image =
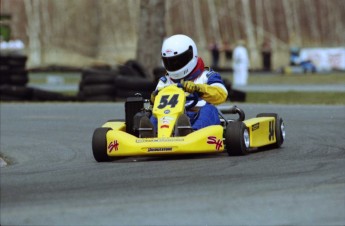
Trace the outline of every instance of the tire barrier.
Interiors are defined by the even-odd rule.
[[[243,91],[237,90],[232,88],[232,83],[227,79],[223,79],[224,84],[228,92],[228,99],[232,102],[245,102],[246,100],[246,93]]]
[[[115,101],[116,97],[116,89],[114,80],[119,71],[110,69],[111,70],[97,69],[93,68],[89,68],[82,71],[81,80],[79,84],[79,91],[77,95],[77,100],[82,101]]]
[[[38,89],[39,88],[26,87],[29,81],[28,70],[26,69],[26,65],[27,57],[22,55],[12,55],[0,55],[0,101],[75,101],[76,97],[64,95],[60,93]]]
[[[26,64],[27,58],[26,56],[16,55],[0,55],[0,85],[25,86],[28,82],[28,72],[26,69]]]
[[[136,77],[149,78],[149,77],[146,70],[144,68],[140,63],[134,60],[128,60],[125,64],[121,65],[119,65],[119,74],[128,76],[132,76]]]
[[[103,70],[92,68],[86,69],[82,71],[81,80],[79,86],[79,90],[77,99],[80,101],[110,101],[123,100],[129,96],[132,96],[139,93],[145,98],[150,98],[151,92],[155,89],[156,83],[147,79],[149,77],[141,64],[133,60],[128,60],[125,64],[117,66],[117,69],[103,69]]]
[[[78,99],[74,96],[71,96],[65,95],[61,93],[57,92],[43,90],[35,88],[31,88],[32,90],[32,96],[31,100],[36,101],[68,101],[70,102],[75,101]]]
[[[157,84],[159,80],[159,79],[167,73],[164,67],[157,67],[153,69],[154,79]]]
[[[77,99],[76,97],[72,96],[65,95],[58,92],[48,91],[36,88],[22,86],[6,85],[1,85],[0,88],[0,101],[76,101]]]
[[[32,90],[26,87],[29,80],[28,76],[28,72],[26,69],[26,65],[27,57],[22,55],[13,55],[10,54],[6,55],[0,55],[0,101],[14,101],[29,100],[32,96]]]
[[[0,100],[5,101],[14,101],[27,100],[31,100],[32,98],[32,89],[27,87],[10,85],[5,84],[0,86]]]
[[[140,93],[144,99],[150,99],[151,93],[156,87],[158,81],[161,76],[165,75],[166,72],[164,68],[158,67],[153,70],[154,77],[154,81],[148,80],[148,74],[140,64],[133,60],[129,60],[124,64],[119,66],[115,69],[111,67],[106,67],[88,68],[81,70],[81,78],[77,95],[73,96],[69,96],[59,93],[26,86],[29,80],[28,72],[25,68],[26,57],[7,57],[1,56],[0,69],[0,101],[79,101],[106,102],[121,101],[130,96]],[[244,102],[246,99],[246,93],[242,91],[232,89],[230,80],[223,80],[229,94],[229,100],[233,102]]]

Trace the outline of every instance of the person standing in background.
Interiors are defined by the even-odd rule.
[[[218,68],[220,52],[219,47],[215,40],[214,40],[210,43],[209,48],[211,54],[212,60],[211,68],[216,69]]]
[[[268,40],[265,40],[262,44],[261,48],[262,60],[262,66],[264,71],[269,72],[271,71],[271,61],[272,51],[270,43]]]
[[[233,85],[236,86],[243,86],[247,85],[248,75],[248,71],[250,64],[247,49],[246,49],[244,40],[239,40],[233,52],[233,68],[234,72],[233,77]]]
[[[229,66],[231,65],[232,56],[233,52],[233,48],[232,47],[229,43],[228,41],[225,41],[223,45],[222,51],[224,52],[225,60],[226,65]]]

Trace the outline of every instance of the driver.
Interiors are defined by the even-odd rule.
[[[180,116],[176,123],[175,136],[184,136],[193,131],[212,125],[219,125],[220,121],[217,108],[215,106],[226,101],[228,93],[219,74],[210,68],[204,66],[203,60],[199,57],[195,42],[189,37],[185,35],[179,34],[167,38],[163,43],[161,54],[164,66],[167,72],[166,75],[161,77],[154,91],[151,96],[151,101],[153,104],[157,92],[164,87],[172,84],[181,83],[185,91],[191,94],[196,93],[199,95],[199,100],[195,106]],[[145,137],[152,137],[157,128],[157,119],[153,116],[151,116],[150,121],[147,117],[143,117],[140,122],[140,128],[144,131],[149,131],[151,127],[153,134]],[[189,105],[188,101],[185,105]]]

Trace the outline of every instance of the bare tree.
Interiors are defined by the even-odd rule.
[[[138,37],[136,57],[138,61],[147,69],[151,80],[154,79],[152,71],[156,67],[160,64],[160,53],[163,40],[165,36],[165,25],[164,21],[165,9],[165,0],[140,0],[140,11],[139,22]]]
[[[294,33],[293,28],[293,21],[289,18],[292,18],[293,15],[289,1],[290,0],[282,0],[285,17],[285,19],[287,30],[288,41],[290,44],[292,35]]]
[[[31,61],[33,66],[37,66],[41,65],[42,61],[42,49],[41,30],[40,9],[40,2],[36,0],[26,0],[28,1],[24,1],[26,14],[28,19],[27,36],[28,34],[29,40],[29,57]]]
[[[256,17],[256,27],[257,27],[261,28],[262,29],[258,29],[256,28],[256,37],[257,43],[261,44],[263,42],[264,38],[264,33],[262,32],[264,27],[264,20],[262,4],[262,0],[257,0],[255,1]]]
[[[120,64],[129,59],[135,58],[145,66],[150,72],[156,66],[160,65],[160,47],[165,36],[180,32],[195,36],[201,51],[206,51],[207,41],[211,36],[219,41],[227,39],[233,40],[244,38],[248,40],[251,55],[259,49],[257,44],[268,38],[271,42],[273,51],[288,55],[288,49],[290,45],[305,46],[312,44],[316,46],[329,46],[344,45],[345,0],[252,0],[248,1],[236,0],[129,0],[109,0],[105,1],[85,0],[1,0],[1,11],[12,14],[11,26],[13,35],[25,41],[29,58],[28,66],[39,66],[43,64],[73,64],[82,65],[94,62],[103,62],[111,64]],[[280,61],[279,55],[274,54],[275,61]],[[61,57],[65,55],[72,55],[76,57]]]
[[[308,23],[310,28],[311,34],[311,39],[314,43],[316,42],[318,43],[320,39],[319,36],[319,30],[317,24],[318,18],[317,13],[314,2],[313,0],[305,0],[304,2],[306,7],[305,8],[307,12],[308,16]]]
[[[227,7],[228,8],[231,19],[231,26],[233,34],[233,38],[236,40],[239,40],[241,36],[240,31],[238,20],[238,17],[236,7],[236,1],[232,0],[234,1],[227,1],[228,4]]]
[[[207,1],[208,7],[210,12],[211,28],[210,32],[212,33],[211,37],[218,41],[220,40],[220,33],[218,17],[218,13],[216,9],[215,2],[216,1],[210,0]]]
[[[249,0],[242,0],[242,4],[244,17],[245,30],[248,42],[248,46],[251,53],[251,59],[257,59],[259,55],[258,54],[257,48],[255,40],[255,34],[254,27],[252,21],[250,9]],[[253,67],[258,66],[252,63],[255,62],[255,63],[258,61],[251,60],[252,64],[251,66]]]
[[[276,30],[274,22],[275,21],[274,17],[274,13],[272,7],[273,2],[272,2],[269,0],[263,0],[263,3],[266,14],[266,16],[268,24],[268,29],[271,35],[275,37],[273,38],[276,38]],[[271,38],[272,42],[272,48],[275,49],[276,49],[276,40]]]
[[[195,0],[191,2],[193,2],[193,6],[194,12],[193,10],[195,22],[195,27],[197,27],[196,31],[197,33],[198,38],[201,47],[206,48],[207,44],[206,42],[206,38],[204,29],[204,25],[202,19],[200,6],[200,2],[198,0]]]

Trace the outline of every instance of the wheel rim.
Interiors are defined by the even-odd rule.
[[[245,129],[243,135],[245,147],[248,149],[250,145],[249,133],[247,129]]]
[[[282,139],[285,140],[285,135],[286,137],[285,131],[285,127],[283,121],[281,124],[281,131]]]

